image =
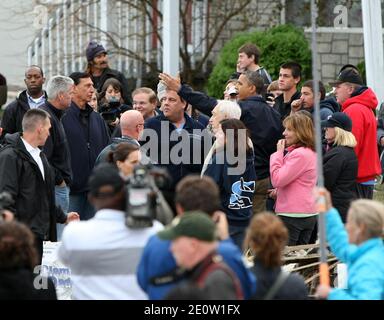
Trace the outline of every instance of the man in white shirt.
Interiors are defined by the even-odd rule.
[[[12,196],[15,203],[7,209],[15,213],[15,218],[29,226],[35,236],[36,247],[41,261],[43,250],[43,241],[47,240],[56,241],[56,222],[61,223],[66,223],[70,221],[79,219],[78,214],[74,212],[70,212],[67,217],[61,209],[55,205],[54,182],[54,174],[45,156],[39,148],[44,145],[49,135],[49,130],[51,126],[48,113],[40,109],[31,109],[24,116],[22,122],[23,133],[16,133],[8,135],[5,140],[8,144],[0,152],[0,192],[5,191],[9,192]]]
[[[116,299],[147,299],[145,294],[138,285],[135,273],[143,249],[149,237],[163,229],[162,225],[154,220],[152,227],[137,228],[133,229],[126,226],[125,221],[126,193],[125,182],[121,177],[116,167],[108,163],[103,163],[96,167],[89,180],[90,200],[93,206],[98,210],[92,219],[71,224],[65,228],[62,238],[62,243],[58,251],[58,258],[71,269],[72,286],[74,299],[83,300]]]

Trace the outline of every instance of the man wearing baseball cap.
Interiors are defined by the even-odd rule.
[[[187,270],[187,277],[191,284],[201,288],[213,299],[224,300],[243,299],[243,295],[240,283],[238,279],[231,269],[223,262],[223,258],[217,254],[217,248],[218,244],[216,232],[216,226],[212,219],[206,214],[200,211],[186,212],[180,219],[175,219],[171,226],[158,233],[159,238],[165,240],[172,240],[171,251],[175,259],[177,264]]]
[[[132,105],[129,95],[128,90],[128,83],[124,75],[120,72],[116,70],[109,68],[108,63],[108,53],[102,44],[100,44],[93,40],[94,41],[90,41],[86,49],[86,56],[88,63],[86,70],[86,72],[90,74],[95,88],[100,93],[104,84],[106,80],[110,78],[114,78],[118,80],[121,84],[122,88],[122,96],[124,103],[128,105]]]
[[[347,114],[352,119],[352,132],[357,140],[357,144],[355,150],[358,160],[358,171],[356,189],[357,198],[365,198],[372,199],[373,195],[373,190],[376,176],[381,175],[381,170],[378,152],[376,142],[377,135],[376,120],[374,112],[378,104],[377,98],[372,89],[365,86],[361,77],[355,69],[351,68],[346,68],[339,73],[337,80],[330,82],[331,87],[335,87],[335,94],[337,101],[341,106],[343,112]]]

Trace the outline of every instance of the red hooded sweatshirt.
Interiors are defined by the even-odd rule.
[[[342,111],[348,115],[352,120],[352,131],[357,141],[357,145],[354,149],[358,159],[358,169],[357,182],[360,183],[375,179],[376,176],[381,174],[381,169],[377,145],[377,122],[373,111],[375,110],[378,103],[375,93],[369,88],[364,88],[360,94],[351,97],[344,102],[342,106]]]

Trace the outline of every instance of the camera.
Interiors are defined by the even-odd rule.
[[[139,228],[151,227],[153,225],[153,221],[156,217],[156,211],[158,203],[158,193],[161,192],[158,188],[164,188],[169,181],[169,176],[166,170],[152,167],[152,165],[136,165],[132,177],[129,181],[127,187],[127,193],[126,202],[127,200],[125,221],[127,227],[136,229]]]
[[[12,196],[9,192],[4,191],[0,193],[0,221],[4,220],[3,211],[4,210],[9,210],[9,207],[15,204]]]
[[[120,118],[120,115],[129,109],[129,107],[125,105],[120,103],[120,101],[109,101],[111,102],[105,104],[101,106],[99,111],[104,120],[109,123],[116,121],[117,118]]]

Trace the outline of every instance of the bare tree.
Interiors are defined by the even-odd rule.
[[[206,79],[205,68],[208,61],[214,60],[213,51],[221,48],[225,34],[227,39],[232,34],[233,22],[237,26],[235,31],[243,31],[258,27],[259,19],[255,18],[255,8],[262,2],[263,9],[273,6],[277,8],[280,0],[263,1],[259,0],[207,0],[208,6],[202,17],[191,11],[194,5],[204,2],[195,0],[175,0],[180,2],[180,57],[182,62],[181,73],[184,80],[191,84],[196,77]],[[131,18],[136,20],[140,27],[136,28],[135,32],[131,32],[127,37],[139,39],[139,48],[131,48],[126,46],[126,41],[121,41],[121,35],[114,27],[103,31],[99,25],[95,25],[94,19],[87,20],[84,14],[84,4],[90,6],[100,2],[99,0],[70,2],[76,5],[74,10],[71,9],[68,13],[74,16],[74,20],[84,26],[84,30],[94,30],[108,42],[108,50],[124,57],[128,57],[132,60],[136,61],[147,70],[149,74],[155,75],[161,71],[156,59],[158,51],[162,49],[163,44],[162,33],[162,25],[163,15],[158,0],[108,0],[108,6],[112,13],[108,12],[108,19],[114,20],[113,12],[116,8],[118,3],[122,6],[129,6],[136,14]],[[197,20],[205,19],[205,30],[201,33],[198,46],[200,50],[193,50],[197,46],[192,46],[190,42],[191,38],[192,26]],[[53,1],[35,0],[34,5],[46,6],[49,14],[53,15],[56,9],[62,5],[62,1]],[[149,36],[158,44],[157,48],[151,48],[146,45],[145,40]],[[78,48],[77,57],[84,56],[84,48]]]

